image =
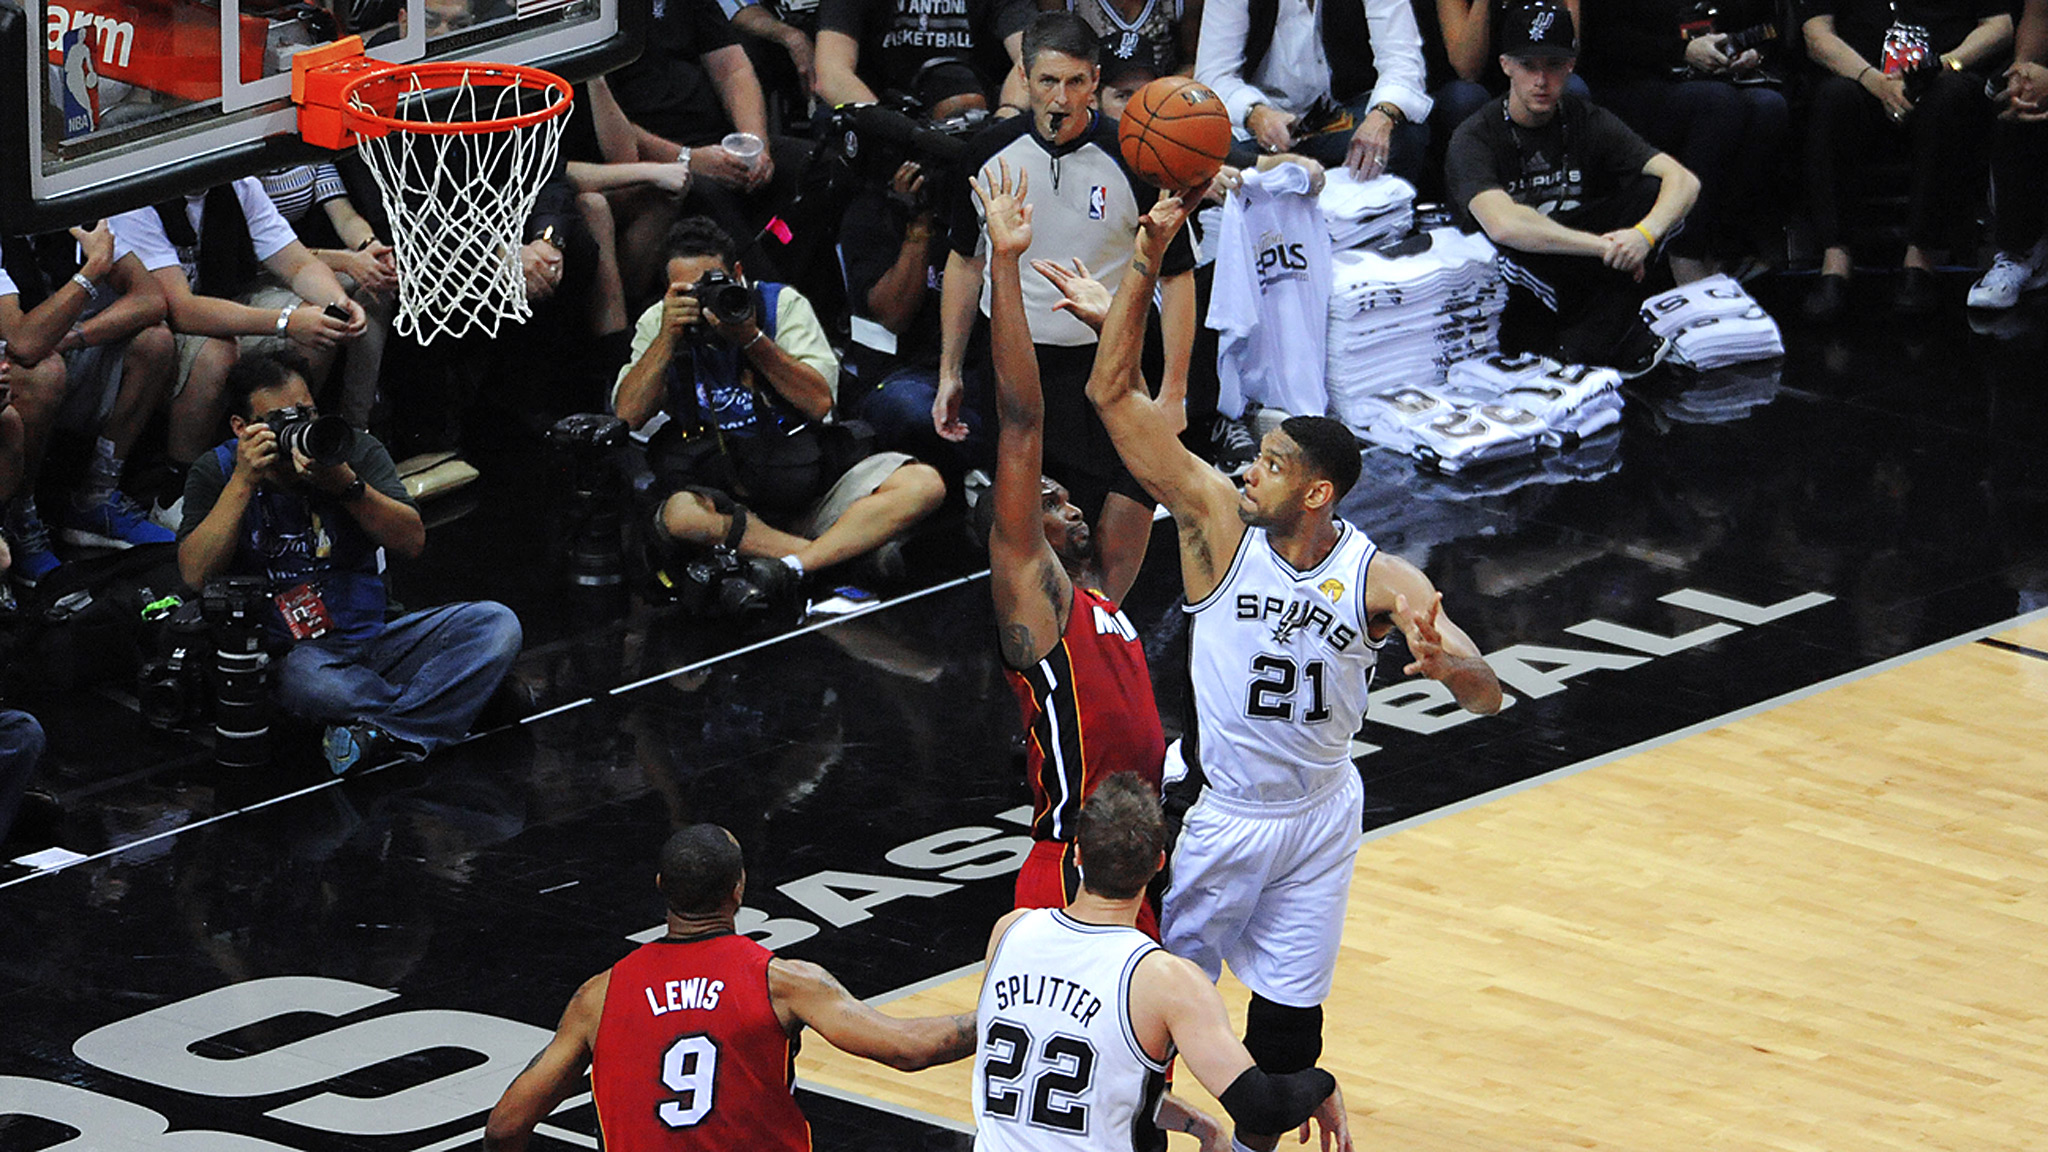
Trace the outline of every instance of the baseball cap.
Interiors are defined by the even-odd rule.
[[[1561,7],[1547,3],[1531,3],[1511,9],[1503,15],[1500,52],[1510,57],[1543,56],[1571,59],[1577,57],[1575,26],[1570,12]]]
[[[1099,82],[1104,85],[1118,84],[1129,78],[1142,77],[1148,80],[1167,75],[1170,70],[1160,58],[1161,52],[1149,38],[1141,36],[1126,37],[1122,32],[1106,34],[1099,39],[1098,52],[1100,71]]]

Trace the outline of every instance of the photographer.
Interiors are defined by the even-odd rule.
[[[708,546],[723,542],[744,556],[778,559],[797,576],[878,552],[939,506],[944,487],[936,471],[901,453],[883,452],[861,457],[846,431],[827,425],[835,400],[839,366],[809,301],[788,285],[746,282],[729,237],[706,218],[679,221],[666,245],[669,288],[663,300],[643,313],[636,327],[632,358],[613,391],[613,411],[634,430],[655,433],[648,452],[655,474],[668,493],[656,520],[662,540]],[[880,576],[896,577],[895,562],[877,555]]]
[[[954,168],[917,147],[871,146],[863,140],[861,184],[846,208],[839,235],[853,319],[846,369],[853,383],[841,386],[841,410],[874,426],[878,447],[912,453],[939,466],[951,482],[968,468],[987,461],[979,413],[963,408],[962,418],[970,431],[965,441],[956,443],[940,438],[930,419],[939,379],[941,282],[946,264],[947,237],[936,216],[940,190],[959,177]],[[921,72],[916,97],[935,127],[957,140],[985,120],[988,102],[971,68],[949,61]]]
[[[521,646],[521,626],[508,608],[492,602],[455,603],[386,621],[387,594],[380,574],[383,548],[413,559],[425,548],[425,528],[383,445],[366,433],[317,427],[303,363],[287,355],[257,354],[240,360],[225,379],[234,439],[199,457],[188,473],[178,551],[180,574],[195,589],[224,574],[263,576],[278,608],[266,614],[271,637],[290,648],[276,667],[277,700],[289,712],[329,723],[322,749],[336,775],[396,755],[415,760],[463,735],[504,678]]]

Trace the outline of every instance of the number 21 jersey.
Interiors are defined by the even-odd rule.
[[[1263,528],[1247,528],[1223,580],[1209,596],[1185,609],[1190,615],[1189,663],[1195,722],[1183,739],[1183,756],[1220,795],[1264,803],[1285,803],[1316,793],[1336,770],[1353,771],[1348,745],[1362,725],[1379,647],[1368,632],[1365,604],[1367,570],[1378,549],[1361,529],[1338,519],[1338,541],[1320,563],[1303,572],[1275,553]]]
[[[751,1149],[803,1152],[811,1148],[809,1128],[790,1091],[794,1043],[775,1015],[768,992],[767,969],[773,954],[745,936],[727,935],[695,940],[660,940],[641,946],[612,967],[592,1060],[593,1097],[606,1152]]]

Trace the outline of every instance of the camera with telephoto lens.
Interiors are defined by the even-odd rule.
[[[989,112],[978,108],[941,120],[928,120],[923,106],[908,96],[886,103],[841,106],[825,112],[820,134],[862,187],[892,188],[896,172],[907,161],[917,163],[923,171],[923,185],[909,196],[906,206],[915,214],[932,206],[936,193],[959,175],[968,153],[968,139],[989,123]]]
[[[744,558],[722,544],[684,566],[675,585],[675,599],[687,612],[700,617],[736,621],[744,628],[768,626],[785,617],[793,621],[797,589],[795,574],[788,566],[776,560],[758,557]]]
[[[308,406],[291,406],[274,410],[264,415],[260,422],[268,426],[277,438],[280,452],[286,460],[295,460],[294,453],[302,454],[318,466],[330,467],[346,462],[355,445],[355,433],[345,419],[331,415],[321,416]]]
[[[214,645],[213,684],[216,763],[221,767],[252,768],[270,763],[269,656],[264,644],[266,614],[274,606],[263,577],[229,576],[208,581],[202,593],[202,616],[211,629]]]
[[[754,316],[754,292],[750,285],[736,279],[724,269],[716,268],[704,273],[690,289],[690,295],[696,299],[703,312],[728,325],[740,325]],[[691,337],[701,342],[712,338],[709,325],[701,321],[691,327]]]

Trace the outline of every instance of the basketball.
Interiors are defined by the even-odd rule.
[[[1118,130],[1119,149],[1126,164],[1147,182],[1166,190],[1178,192],[1207,184],[1215,176],[1228,152],[1232,139],[1229,117],[1220,98],[1209,87],[1183,76],[1168,76],[1149,82],[1133,94],[1124,110]]]

